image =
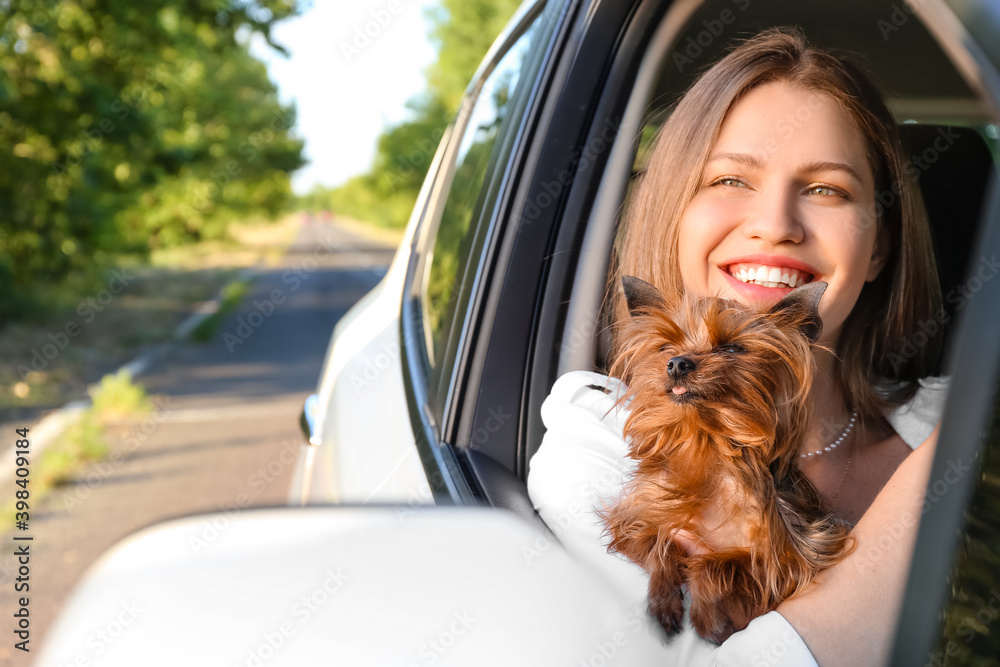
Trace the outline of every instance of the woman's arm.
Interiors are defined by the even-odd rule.
[[[887,660],[901,606],[938,434],[938,426],[926,441],[904,460],[851,533],[857,540],[857,548],[844,559],[824,572],[805,592],[782,603],[776,610],[785,617],[803,639],[819,664],[825,667],[837,665],[882,665]]]

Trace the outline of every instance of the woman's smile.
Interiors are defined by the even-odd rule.
[[[743,300],[771,302],[779,299],[796,288],[818,279],[818,271],[808,263],[793,258],[770,254],[760,254],[724,261],[718,268],[725,276],[733,292],[744,296]]]

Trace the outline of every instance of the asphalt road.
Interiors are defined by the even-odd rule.
[[[157,411],[140,423],[123,424],[111,429],[111,459],[84,470],[74,482],[49,495],[30,515],[30,655],[15,649],[13,612],[18,608],[14,587],[17,571],[12,534],[4,535],[0,563],[0,627],[0,664],[29,665],[72,587],[101,553],[129,533],[168,518],[199,512],[240,511],[240,507],[285,504],[294,461],[301,442],[297,422],[305,396],[314,391],[332,328],[345,311],[377,283],[392,257],[394,248],[357,236],[338,226],[316,222],[304,225],[281,265],[260,272],[242,303],[224,320],[210,343],[177,345],[138,379],[156,399]],[[103,619],[95,619],[95,631],[104,625]],[[94,653],[102,643],[95,637]],[[82,656],[82,665],[94,656]]]

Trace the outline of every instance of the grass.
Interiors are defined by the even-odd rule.
[[[98,385],[89,389],[92,403],[91,410],[97,419],[103,423],[138,416],[143,416],[152,412],[153,405],[145,390],[142,386],[133,383],[130,374],[127,370],[123,369],[114,374],[109,374],[104,376]]]
[[[222,299],[218,310],[200,322],[191,332],[190,338],[197,342],[207,342],[213,337],[219,325],[225,316],[237,306],[248,292],[251,280],[236,280],[227,284],[221,291]]]
[[[104,436],[104,429],[110,423],[142,416],[153,412],[153,403],[142,386],[133,383],[128,371],[122,370],[117,373],[104,376],[99,383],[89,388],[91,405],[69,429],[46,449],[33,463],[30,487],[30,507],[37,510],[40,500],[52,490],[65,484],[89,464],[100,461],[107,457],[109,448]],[[0,529],[6,530],[12,527],[16,518],[16,508],[13,500],[0,514]]]
[[[32,462],[30,506],[36,510],[43,494],[73,479],[84,467],[109,457],[105,431],[108,424],[150,412],[152,403],[143,388],[125,374],[107,374],[138,355],[143,347],[172,340],[175,329],[203,303],[224,290],[218,314],[193,334],[197,338],[209,338],[223,315],[240,303],[250,284],[238,278],[244,268],[277,263],[294,240],[301,220],[292,214],[277,223],[253,222],[230,226],[230,239],[153,252],[148,262],[123,257],[116,266],[118,280],[113,282],[116,273],[90,275],[35,291],[25,302],[18,321],[0,324],[0,422],[13,419],[34,421],[44,408],[52,408],[89,396],[91,404],[72,427]],[[14,521],[14,506],[0,507],[0,528]]]
[[[88,464],[104,459],[108,452],[108,446],[103,437],[101,425],[91,410],[86,410],[78,421],[72,425],[60,439],[59,443],[44,451],[34,470],[32,479],[34,506],[51,489],[62,485],[71,480],[74,474]]]

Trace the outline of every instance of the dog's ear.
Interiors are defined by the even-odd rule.
[[[665,306],[665,300],[661,292],[654,286],[634,276],[622,276],[622,283],[630,315],[635,316],[650,309],[661,308]]]
[[[818,309],[819,302],[828,286],[828,282],[818,281],[806,284],[793,290],[784,297],[772,308],[771,312],[775,313],[786,310],[800,310],[803,315],[802,331],[810,342],[816,342],[822,333],[823,325]]]

